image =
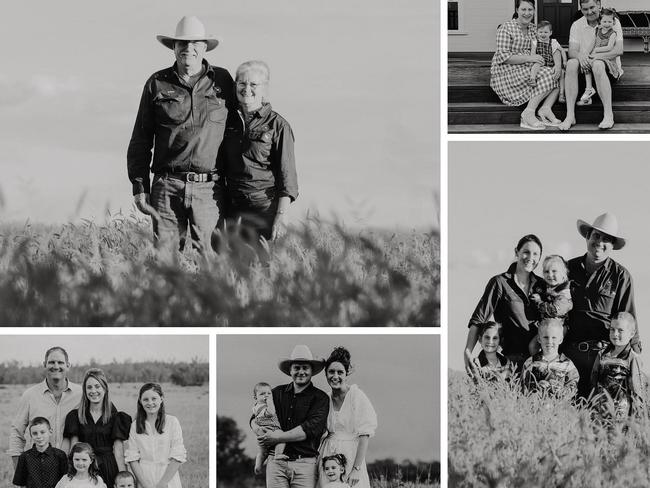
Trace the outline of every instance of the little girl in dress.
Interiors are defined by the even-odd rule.
[[[90,444],[79,442],[74,445],[71,450],[69,456],[69,472],[57,484],[55,488],[107,488],[99,473],[94,452]]]
[[[323,488],[350,488],[348,484],[343,481],[346,470],[347,461],[345,456],[340,453],[324,456],[321,461],[325,478]]]

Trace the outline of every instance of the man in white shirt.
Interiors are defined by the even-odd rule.
[[[63,439],[63,432],[66,415],[73,409],[77,407],[81,399],[81,386],[68,381],[67,376],[70,365],[67,352],[61,347],[56,346],[51,348],[46,352],[44,361],[45,377],[44,381],[31,387],[24,392],[20,400],[18,410],[12,423],[9,441],[9,448],[7,452],[12,458],[15,469],[19,456],[25,449],[27,443],[25,435],[28,424],[34,417],[44,417],[48,419],[53,432],[51,439],[52,446],[60,449]]]
[[[599,125],[600,130],[613,128],[614,122],[612,107],[612,82],[617,80],[609,73],[607,64],[604,60],[615,60],[620,68],[620,57],[623,53],[623,35],[620,22],[615,22],[613,29],[616,34],[616,39],[614,47],[610,52],[589,54],[594,42],[596,29],[598,27],[601,8],[601,0],[580,0],[580,9],[583,16],[572,24],[570,31],[569,48],[569,58],[566,69],[565,86],[567,113],[565,120],[559,126],[559,130],[568,130],[576,123],[575,116],[575,106],[578,94],[578,76],[582,69],[592,71],[598,94],[603,104],[603,119]]]

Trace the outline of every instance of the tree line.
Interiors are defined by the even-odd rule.
[[[172,383],[181,386],[199,386],[208,382],[209,376],[209,366],[207,362],[201,362],[195,359],[189,362],[149,361],[133,362],[129,360],[122,362],[101,363],[91,358],[90,363],[83,365],[75,365],[71,367],[68,376],[73,381],[80,382],[86,370],[92,367],[102,369],[111,383],[147,382]],[[43,366],[25,366],[16,360],[0,363],[0,384],[33,384],[43,381]]]

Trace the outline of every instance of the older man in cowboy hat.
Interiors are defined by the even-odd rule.
[[[139,210],[152,216],[156,244],[178,240],[182,250],[189,233],[196,248],[210,250],[210,238],[218,220],[221,200],[221,186],[218,182],[216,159],[223,137],[228,110],[235,104],[234,82],[227,70],[209,64],[204,58],[205,53],[214,49],[219,43],[217,37],[206,35],[204,25],[195,17],[183,17],[179,22],[174,36],[157,35],[158,41],[174,52],[175,62],[173,66],[154,73],[145,84],[127,154],[128,174],[132,184],[135,204]],[[154,176],[150,183],[150,170]]]
[[[324,370],[324,360],[314,358],[309,348],[305,345],[296,345],[290,357],[281,359],[278,364],[280,370],[292,379],[291,383],[275,387],[272,391],[275,408],[282,429],[266,433],[258,438],[258,442],[269,449],[279,443],[287,443],[283,454],[289,457],[287,461],[276,461],[272,456],[268,458],[266,474],[266,488],[315,488],[318,470],[318,449],[321,437],[326,428],[329,406],[329,399],[326,393],[314,386],[311,381],[311,377]]]
[[[598,353],[609,341],[609,327],[612,319],[618,312],[629,312],[635,316],[633,285],[631,275],[625,268],[610,257],[611,251],[623,248],[627,242],[619,235],[618,224],[615,214],[605,213],[596,218],[592,225],[582,220],[577,221],[578,232],[586,239],[587,251],[585,255],[571,259],[568,263],[573,308],[568,315],[569,330],[564,341],[564,353],[574,362],[580,374],[579,394],[584,397],[588,397],[591,387],[589,383],[594,361]],[[631,345],[636,352],[640,352],[640,344],[637,330]]]

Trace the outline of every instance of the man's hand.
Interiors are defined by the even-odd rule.
[[[590,71],[591,69],[591,61],[588,53],[587,53],[582,52],[578,54],[577,59],[578,60],[580,65],[583,69],[584,70]]]
[[[271,448],[277,444],[281,442],[280,437],[283,431],[279,430],[274,430],[276,431],[267,432],[257,437],[258,444],[262,447],[267,448]]]
[[[147,215],[152,215],[152,211],[153,209],[150,204],[150,195],[147,193],[140,193],[135,195],[134,196],[134,202],[139,211]]]

